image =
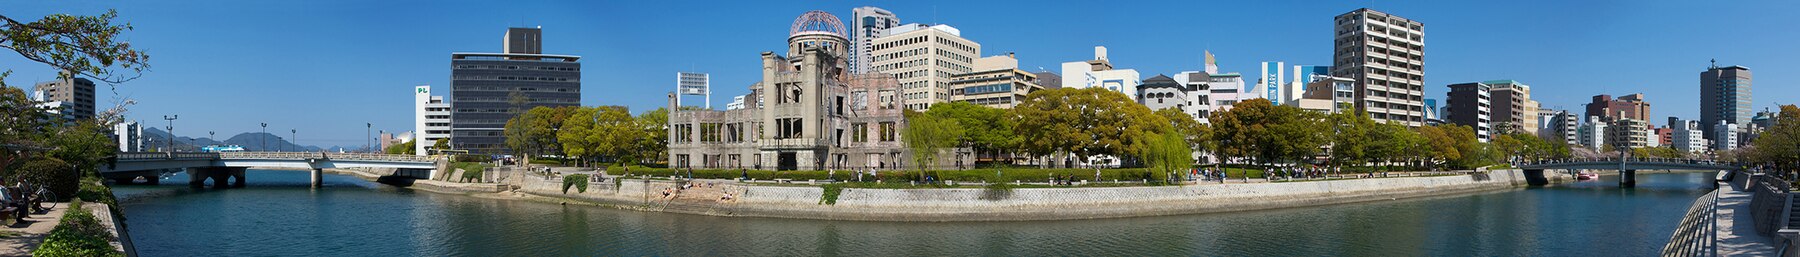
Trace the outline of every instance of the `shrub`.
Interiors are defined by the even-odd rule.
[[[821,199],[819,203],[825,205],[835,205],[836,200],[844,189],[844,185],[841,183],[834,183],[830,184],[822,185],[823,193]]]
[[[1012,195],[1013,187],[1010,183],[1004,182],[994,182],[987,185],[980,199],[985,200],[1003,200],[1008,198]]]
[[[70,164],[59,159],[44,157],[30,159],[20,165],[16,171],[9,174],[4,174],[9,183],[23,180],[35,186],[43,186],[59,196],[66,196],[75,195],[80,188],[81,175],[74,170]]]
[[[101,183],[98,177],[84,177],[80,183],[80,189],[74,196],[81,201],[105,203],[111,206],[116,206],[116,200],[110,188]]]
[[[116,251],[109,243],[112,234],[103,226],[94,215],[83,208],[80,201],[73,201],[61,219],[61,224],[54,228],[39,247],[31,253],[35,256],[125,256],[122,252]]]
[[[571,174],[564,176],[563,180],[562,191],[565,195],[571,186],[577,188],[579,193],[585,193],[589,184],[589,175],[585,174]]]

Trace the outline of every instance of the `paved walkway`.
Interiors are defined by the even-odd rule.
[[[1780,242],[1775,238],[1757,233],[1750,210],[1752,192],[1735,190],[1731,187],[1723,187],[1719,191],[1716,219],[1717,223],[1715,227],[1717,235],[1717,253],[1721,256],[1774,256],[1778,250],[1775,246]]]
[[[37,247],[52,229],[60,223],[60,219],[67,208],[67,203],[61,203],[47,213],[33,213],[24,222],[15,224],[11,226],[0,226],[0,233],[4,233],[5,237],[0,237],[0,256],[29,256],[31,251]]]

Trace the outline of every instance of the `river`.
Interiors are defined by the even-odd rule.
[[[1261,211],[1094,220],[1009,222],[870,222],[721,217],[628,211],[594,206],[576,206],[431,193],[373,183],[346,176],[326,175],[324,189],[309,189],[306,172],[250,170],[247,188],[220,190],[191,190],[182,185],[116,186],[136,250],[143,256],[525,256],[653,255],[700,256],[932,255],[1333,256],[1646,256],[1657,254],[1692,200],[1709,191],[1710,173],[1640,174],[1638,188],[1617,188],[1617,177],[1605,176],[1599,181],[1467,195]],[[187,181],[180,175],[163,181]]]

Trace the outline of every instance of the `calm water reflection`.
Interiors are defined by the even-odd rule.
[[[144,256],[252,255],[257,256],[342,256],[675,255],[679,256],[910,255],[1160,255],[1285,256],[1355,255],[1360,256],[1643,256],[1656,254],[1692,200],[1709,190],[1707,173],[1643,174],[1638,188],[1618,189],[1615,177],[1603,177],[1602,181],[1462,196],[1250,212],[1097,220],[1022,222],[861,222],[719,217],[625,211],[606,208],[498,200],[420,192],[366,182],[350,177],[327,175],[327,189],[309,189],[304,171],[251,171],[249,188],[193,191],[179,185],[117,187],[137,249]],[[180,176],[167,181],[186,181]]]

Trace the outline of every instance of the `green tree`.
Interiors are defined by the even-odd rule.
[[[917,112],[910,110],[904,110],[903,115],[907,124],[902,131],[902,139],[913,153],[912,158],[920,170],[920,176],[924,176],[928,166],[935,163],[941,150],[954,147],[964,135],[964,129],[956,119],[940,117],[926,113]]]
[[[1022,148],[1036,156],[1046,156],[1058,152],[1070,154],[1086,164],[1089,156],[1131,154],[1132,145],[1143,139],[1145,134],[1169,127],[1168,122],[1153,114],[1148,108],[1134,102],[1126,95],[1101,88],[1086,88],[1082,89],[1060,88],[1033,92],[1018,106],[1012,109],[1012,116],[1019,121],[1014,130],[1022,140]]]
[[[437,150],[451,150],[452,148],[448,138],[442,138],[435,140],[432,149]]]
[[[1751,160],[1774,165],[1789,170],[1799,168],[1800,162],[1800,107],[1793,105],[1781,105],[1779,114],[1772,118],[1774,124],[1763,132],[1760,136],[1750,143],[1747,154],[1737,154]]]
[[[1178,130],[1170,129],[1160,133],[1154,132],[1146,133],[1144,142],[1136,145],[1141,157],[1146,163],[1146,168],[1153,170],[1153,174],[1160,174],[1164,182],[1173,175],[1190,167],[1193,162],[1192,149],[1189,145],[1187,136]]]
[[[529,159],[540,155],[551,154],[560,154],[560,147],[557,143],[557,135],[556,131],[560,129],[562,124],[572,113],[578,107],[558,107],[554,108],[539,106],[526,111],[515,116],[507,122],[504,133],[508,136],[505,142],[509,149],[516,154]]]
[[[115,84],[137,79],[148,67],[149,54],[131,47],[122,34],[134,28],[128,23],[114,24],[113,20],[118,16],[116,10],[109,10],[100,16],[86,16],[66,14],[52,14],[35,21],[25,22],[0,14],[0,48],[12,50],[28,60],[49,65],[58,70],[67,71],[58,77],[84,76],[101,82]],[[0,72],[0,87],[5,87],[4,78],[11,74],[11,70]]]
[[[1330,159],[1333,165],[1339,166],[1350,165],[1361,165],[1369,162],[1370,157],[1369,150],[1373,145],[1378,143],[1371,136],[1371,130],[1376,129],[1377,123],[1364,112],[1357,110],[1335,112],[1329,116],[1334,132],[1330,135],[1331,140]]]
[[[638,160],[659,161],[666,161],[668,149],[668,119],[669,113],[666,108],[658,108],[638,115],[635,119],[641,131],[634,149]]]
[[[49,156],[68,162],[80,173],[97,175],[99,165],[114,154],[117,148],[115,141],[111,140],[95,120],[76,121],[72,126],[59,126],[54,135],[47,138],[50,148],[47,152]]]
[[[404,155],[412,155],[416,154],[416,140],[398,144],[392,145],[383,150],[386,154]]]
[[[636,145],[636,141],[644,132],[624,106],[601,106],[599,107],[583,107],[577,110],[563,123],[563,127],[558,133],[558,141],[562,143],[564,152],[568,155],[578,157],[589,163],[603,163],[610,160],[623,164],[636,160],[636,156],[632,154]]]
[[[1299,160],[1315,155],[1330,139],[1325,136],[1330,132],[1330,126],[1319,126],[1326,122],[1323,114],[1304,110],[1290,106],[1275,106],[1265,99],[1251,99],[1234,104],[1232,109],[1214,113],[1211,119],[1215,138],[1220,139],[1220,156],[1253,157],[1258,163],[1273,164]]]
[[[976,152],[990,154],[990,156],[999,157],[1003,149],[1015,149],[1022,139],[1016,135],[1014,129],[1015,123],[1014,119],[1009,119],[1006,110],[983,106],[965,102],[947,102],[932,105],[925,113],[938,117],[956,120],[959,125],[964,129],[963,137],[957,141],[973,148]]]

